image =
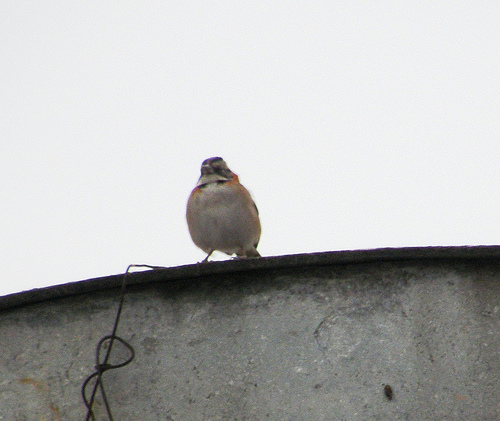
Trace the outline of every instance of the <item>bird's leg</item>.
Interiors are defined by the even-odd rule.
[[[201,263],[207,263],[210,256],[213,252],[215,250],[210,250],[206,257]]]
[[[231,258],[233,259],[238,259],[245,258],[246,256],[245,252],[243,248],[240,248],[235,254],[237,255],[233,257]]]

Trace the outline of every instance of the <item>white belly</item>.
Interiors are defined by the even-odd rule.
[[[260,225],[256,208],[251,202],[251,207],[246,199],[237,194],[238,191],[231,188],[227,188],[225,183],[213,183],[204,187],[203,194],[195,195],[190,200],[187,216],[189,229],[194,243],[203,250],[208,253],[214,250],[218,250],[231,255],[251,248],[258,242],[260,235]]]

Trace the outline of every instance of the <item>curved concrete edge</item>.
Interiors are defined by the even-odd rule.
[[[307,266],[317,266],[358,263],[392,261],[419,260],[500,260],[500,246],[460,246],[456,247],[416,247],[337,251],[265,257],[252,259],[238,259],[200,264],[199,263],[174,267],[168,267],[131,273],[127,281],[127,286],[161,282],[165,282],[198,278],[204,276],[259,270],[269,270]],[[109,276],[96,278],[25,291],[0,297],[0,311],[32,304],[44,301],[121,287],[123,280],[123,274]]]

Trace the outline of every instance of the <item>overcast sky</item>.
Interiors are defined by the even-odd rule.
[[[252,194],[259,208],[263,230],[259,250],[263,256],[336,250],[410,246],[499,244],[500,240],[500,149],[500,1],[407,1],[241,2],[231,1],[137,2],[9,1],[0,1],[0,155],[1,269],[0,294],[120,273],[131,263],[173,266],[199,262],[205,255],[192,244],[185,220],[186,199],[197,181],[202,160],[212,156],[222,156]]]

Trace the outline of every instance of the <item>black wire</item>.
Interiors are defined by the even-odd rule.
[[[87,377],[82,385],[81,391],[83,400],[87,409],[86,421],[92,420],[95,421],[95,417],[92,409],[99,386],[102,398],[110,421],[113,421],[111,410],[105,391],[102,376],[108,370],[123,367],[130,363],[134,359],[135,353],[134,348],[128,342],[116,335],[117,329],[123,306],[125,295],[127,278],[132,267],[144,267],[152,269],[158,269],[163,268],[158,266],[142,265],[129,265],[124,275],[121,287],[120,294],[119,304],[112,332],[111,334],[103,337],[98,343],[96,350],[96,358],[95,371]],[[115,340],[125,346],[128,350],[130,354],[128,359],[121,363],[117,364],[112,364],[108,363]],[[90,399],[87,399],[86,389],[90,382],[93,378],[96,378],[91,394]],[[102,363],[100,362],[101,352],[107,341],[109,341],[109,345]]]

